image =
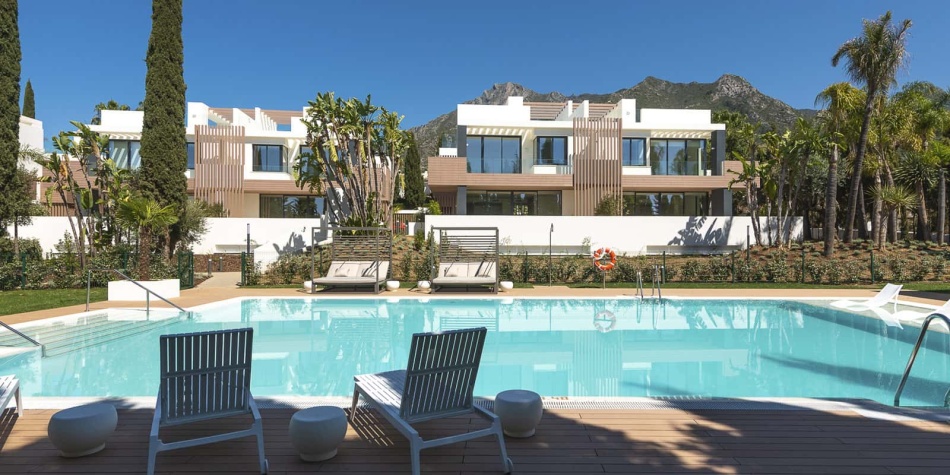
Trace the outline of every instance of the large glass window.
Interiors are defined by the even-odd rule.
[[[308,195],[260,195],[260,218],[319,218],[324,210],[324,198],[318,196]]]
[[[186,142],[187,158],[187,165],[186,163],[187,169],[191,170],[195,169],[195,144],[192,142]]]
[[[109,156],[113,161],[117,168],[133,170],[138,169],[141,165],[141,159],[140,155],[141,141],[125,140],[109,140]]]
[[[652,172],[655,175],[699,175],[705,167],[706,141],[701,139],[683,140],[651,139],[651,145],[650,156]]]
[[[538,137],[536,141],[536,164],[541,165],[567,165],[567,137]]]
[[[283,146],[279,145],[260,145],[256,144],[252,146],[253,164],[253,171],[276,172],[285,172]]]
[[[467,151],[468,172],[473,173],[521,173],[521,137],[468,136],[466,145]]]
[[[641,138],[623,138],[622,145],[622,150],[623,154],[622,161],[623,166],[646,166],[645,139]]]
[[[561,193],[556,191],[468,191],[466,199],[468,215],[533,215],[556,216],[561,215]]]
[[[624,214],[638,216],[705,216],[708,212],[708,193],[682,193],[678,192],[664,193],[648,193],[638,192],[636,193],[624,193]]]

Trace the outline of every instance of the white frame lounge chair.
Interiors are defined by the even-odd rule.
[[[500,447],[500,454],[505,473],[513,471],[513,464],[508,457],[500,420],[497,415],[473,404],[473,391],[487,330],[483,327],[437,333],[421,333],[413,335],[407,369],[373,374],[358,375],[354,377],[355,383],[350,419],[353,420],[360,396],[379,411],[393,426],[410,441],[412,475],[420,475],[420,450],[495,435]],[[469,432],[435,439],[423,440],[411,424],[419,422],[450,417],[474,413],[492,422],[490,427]]]
[[[266,475],[268,466],[264,451],[263,431],[260,413],[250,391],[253,330],[249,328],[160,336],[160,387],[149,439],[148,475],[154,474],[156,458],[159,452],[252,436],[257,438],[260,472]],[[167,443],[162,442],[158,435],[160,427],[234,416],[250,414],[254,417],[251,428],[232,432]]]
[[[942,305],[932,310],[920,311],[908,310],[904,310],[893,313],[892,316],[897,322],[911,322],[922,323],[926,317],[932,314],[937,313],[950,317],[950,299]],[[933,324],[941,324],[945,325],[941,319],[936,319]]]
[[[7,375],[3,376],[0,376],[0,411],[6,410],[11,398],[15,399],[17,413],[18,417],[23,417],[22,401],[20,388],[18,379],[13,375]]]
[[[874,296],[864,301],[856,301],[847,299],[835,301],[830,303],[831,307],[854,311],[861,311],[881,307],[892,301],[896,308],[899,294],[902,288],[902,284],[894,284],[888,283]]]

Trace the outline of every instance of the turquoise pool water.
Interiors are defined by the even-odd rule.
[[[354,374],[404,368],[412,333],[479,326],[490,329],[475,390],[477,395],[492,395],[504,389],[527,388],[548,396],[670,396],[866,398],[890,404],[919,328],[891,328],[877,318],[834,310],[820,302],[669,299],[659,302],[618,299],[447,299],[415,300],[294,298],[233,301],[197,312],[192,319],[174,319],[142,333],[99,344],[90,335],[70,341],[76,349],[47,358],[34,351],[0,360],[0,374],[16,373],[27,396],[153,396],[158,386],[158,335],[249,326],[254,328],[254,361],[252,382],[255,395],[350,396]],[[904,394],[905,405],[940,405],[950,384],[949,335],[935,332],[928,337]]]

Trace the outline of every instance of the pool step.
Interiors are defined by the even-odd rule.
[[[42,325],[19,328],[18,330],[37,341],[43,342],[55,339],[64,334],[69,334],[74,335],[76,331],[85,328],[91,329],[112,323],[106,315],[96,315],[89,317],[85,317],[78,319],[76,323],[68,324],[58,322],[48,325]],[[26,341],[14,333],[5,331],[0,336],[0,346],[23,346]]]
[[[138,321],[134,322],[121,322],[125,324],[112,326],[107,330],[85,335],[85,338],[77,339],[75,337],[67,338],[44,344],[45,356],[49,357],[56,356],[89,347],[150,331],[179,322],[180,318],[168,318],[165,319],[147,322]]]
[[[150,321],[138,320],[109,320],[105,314],[82,319],[76,324],[55,324],[48,326],[34,327],[21,330],[25,334],[36,340],[44,346],[44,356],[56,356],[90,346],[103,343],[159,328],[180,320],[179,316]],[[12,333],[7,333],[0,336],[0,346],[24,346],[25,340]]]

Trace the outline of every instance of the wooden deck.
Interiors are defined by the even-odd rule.
[[[800,474],[810,473],[861,474],[950,474],[950,423],[927,421],[892,421],[867,418],[852,412],[785,411],[585,410],[547,410],[536,437],[506,440],[516,473],[661,473],[665,474],[734,473]],[[101,453],[80,459],[62,459],[46,438],[46,427],[53,410],[27,410],[22,419],[8,408],[0,420],[0,473],[144,473],[146,465],[148,432],[153,411],[146,409],[119,409],[119,427]],[[289,443],[287,426],[294,409],[263,409],[266,449],[272,474],[308,472],[327,473],[409,473],[409,455],[405,440],[373,414],[361,411],[355,428],[351,426],[336,458],[322,463],[302,463]],[[159,454],[157,469],[161,473],[255,473],[256,457],[252,438]],[[422,452],[423,474],[501,473],[497,445],[489,438]],[[454,418],[421,425],[424,438],[465,429],[482,422],[477,418]],[[184,435],[204,435],[214,430],[245,426],[247,421],[239,419],[163,431],[166,441]]]

